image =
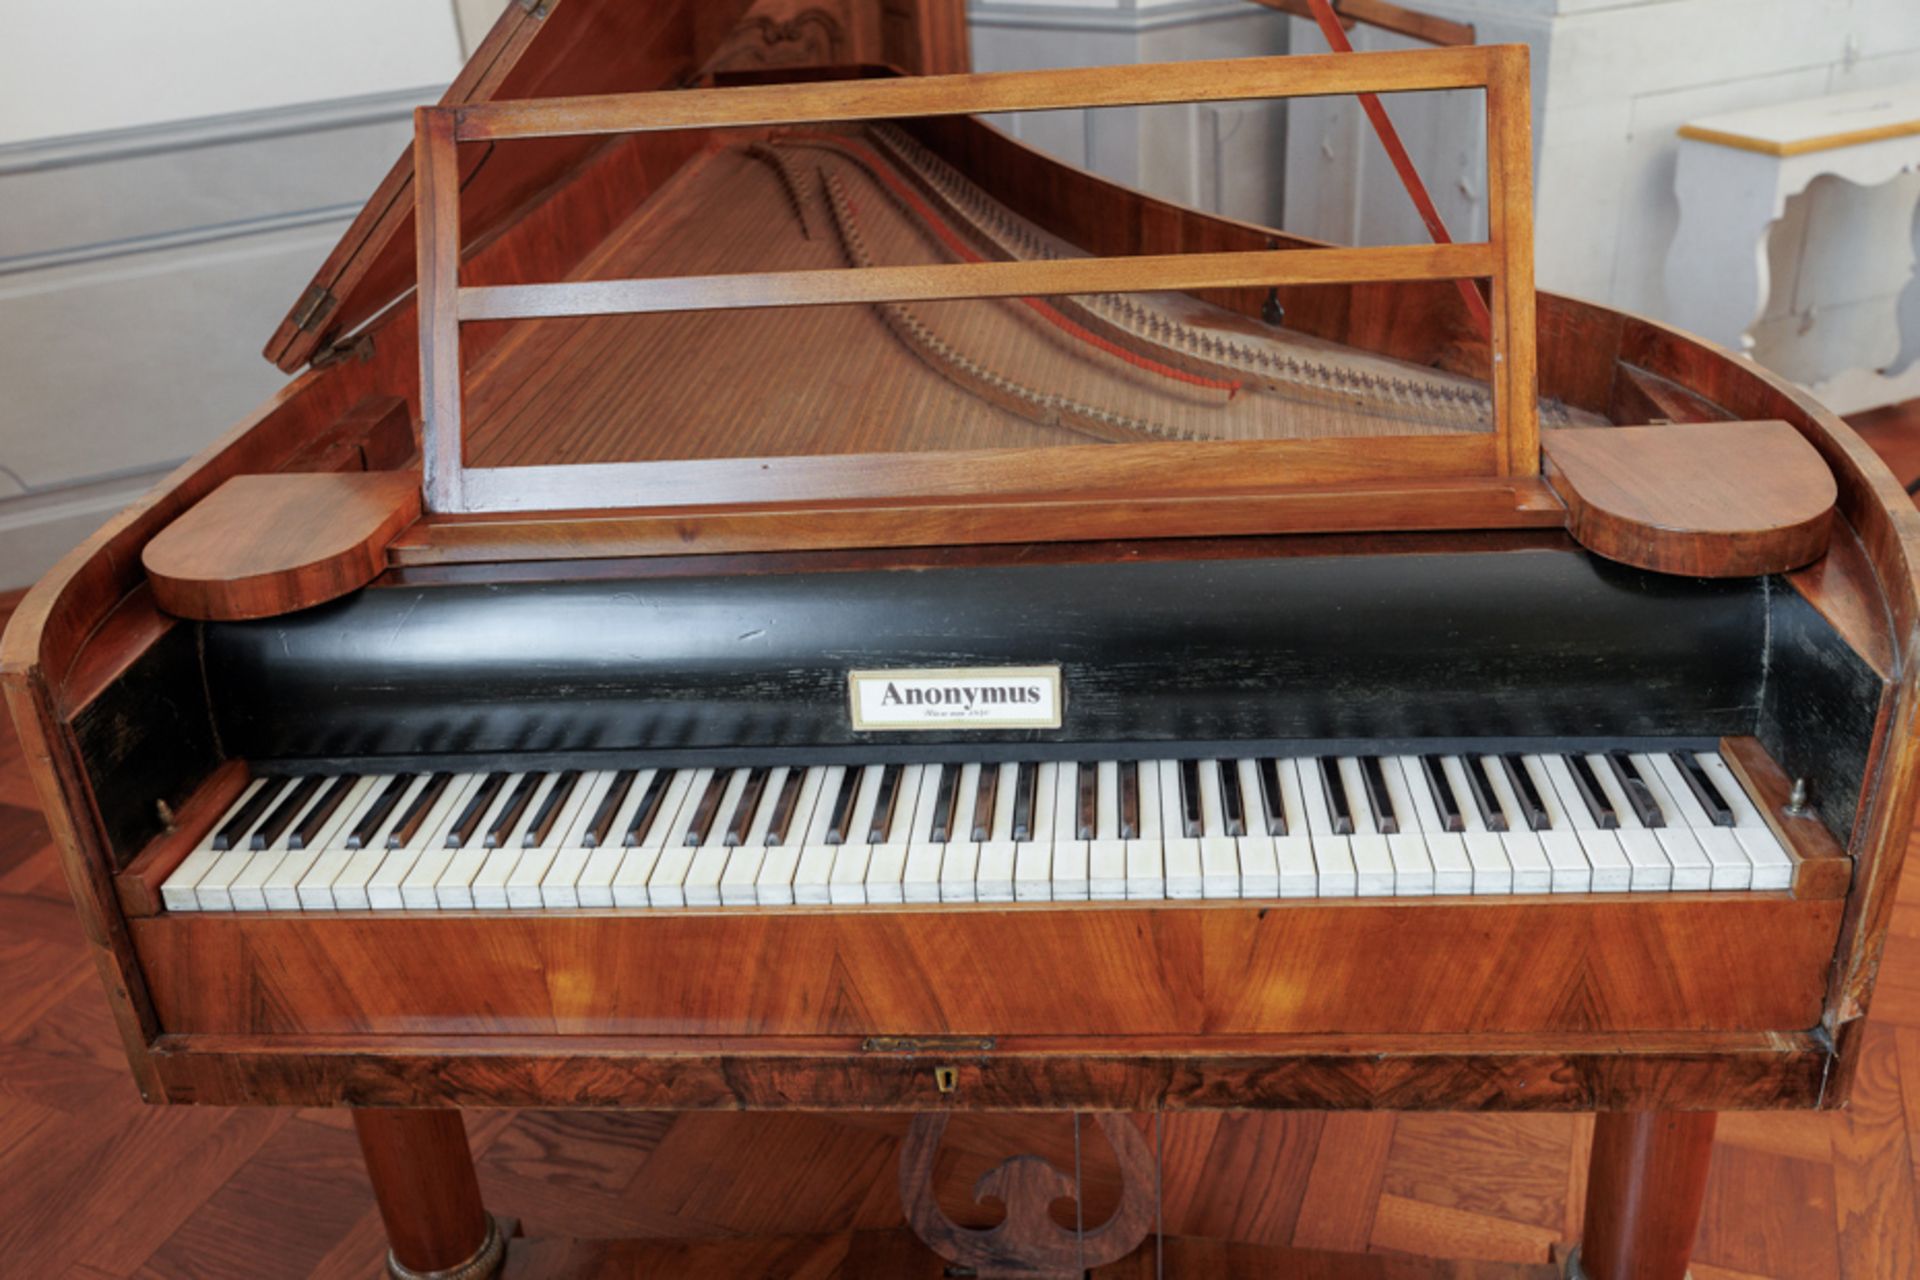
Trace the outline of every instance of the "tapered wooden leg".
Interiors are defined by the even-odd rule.
[[[356,1109],[354,1117],[362,1152],[390,1244],[389,1270],[396,1277],[428,1276],[474,1280],[495,1274],[505,1253],[497,1228],[482,1206],[474,1165],[459,1111],[442,1109]]]
[[[1595,1129],[1580,1257],[1581,1268],[1590,1280],[1683,1280],[1700,1218],[1717,1117],[1713,1112],[1665,1113],[1600,1113]]]

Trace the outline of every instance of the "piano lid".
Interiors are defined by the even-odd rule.
[[[442,105],[668,88],[733,68],[886,62],[916,71],[965,70],[961,0],[843,0],[825,5],[784,0],[513,0],[440,101]],[[264,350],[267,359],[290,373],[410,291],[415,279],[411,150],[401,155],[279,325]],[[516,215],[529,199],[604,142],[594,138],[555,138],[495,149],[474,147],[463,158],[463,242],[470,245]]]

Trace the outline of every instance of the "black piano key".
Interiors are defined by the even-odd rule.
[[[467,846],[477,833],[479,826],[487,811],[510,775],[506,772],[494,772],[487,776],[449,831],[445,841],[445,847],[457,849]]]
[[[350,849],[360,849],[372,841],[417,775],[408,772],[392,777],[349,834],[345,846]]]
[[[636,847],[648,839],[654,824],[662,815],[665,796],[677,774],[676,770],[661,768],[655,771],[641,800],[634,810],[622,839],[622,847]]]
[[[1321,777],[1331,819],[1333,835],[1352,835],[1355,829],[1350,802],[1336,757],[1320,757],[1316,762]]]
[[[325,780],[320,774],[300,778],[250,838],[249,848],[262,851],[272,846],[306,807]]]
[[[1569,754],[1563,758],[1567,764],[1576,786],[1594,821],[1600,829],[1618,829],[1619,819],[1585,756],[1581,754]]]
[[[1651,829],[1663,828],[1666,824],[1665,816],[1647,784],[1628,754],[1624,751],[1614,750],[1607,753],[1606,758],[1629,804],[1644,827]]]
[[[620,808],[629,793],[637,774],[636,770],[622,770],[615,775],[590,819],[580,843],[584,848],[599,848],[606,844],[611,833],[611,829]]]
[[[1400,826],[1387,786],[1382,763],[1378,756],[1362,756],[1359,761],[1368,802],[1374,818],[1377,832],[1386,835],[1399,834]]]
[[[1097,831],[1099,764],[1090,761],[1080,763],[1078,769],[1076,828],[1075,840],[1089,840],[1095,838]]]
[[[715,769],[697,803],[681,841],[686,847],[697,847],[705,844],[716,820],[720,805],[733,773],[732,769]]]
[[[1470,793],[1488,831],[1505,832],[1509,830],[1508,818],[1500,802],[1487,770],[1486,758],[1464,755],[1460,757]]]
[[[1260,781],[1264,823],[1266,834],[1273,836],[1283,836],[1288,834],[1288,816],[1285,808],[1284,795],[1279,776],[1280,762],[1274,758],[1264,758],[1259,761],[1257,767]]]
[[[1119,766],[1120,795],[1119,800],[1119,839],[1137,839],[1140,835],[1140,794],[1138,761],[1122,761]]]
[[[789,768],[764,836],[766,846],[785,846],[796,812],[799,795],[804,785],[806,770],[798,766]]]
[[[902,787],[903,765],[891,764],[883,768],[876,795],[876,800],[866,835],[866,844],[885,844],[893,827],[893,818]]]
[[[1423,774],[1435,804],[1439,820],[1444,831],[1456,833],[1465,831],[1465,823],[1441,757],[1436,755],[1424,755],[1420,757]]]
[[[865,769],[860,766],[851,765],[844,768],[838,792],[832,804],[825,844],[837,845],[845,842]]]
[[[1672,760],[1713,825],[1721,827],[1736,826],[1736,815],[1695,754],[1691,752],[1680,751],[1671,753]]]
[[[426,819],[448,788],[454,776],[452,772],[437,772],[431,776],[390,833],[386,842],[389,849],[408,848],[420,834]]]
[[[579,770],[568,770],[561,773],[547,792],[529,824],[522,840],[523,848],[535,848],[546,841],[579,780]]]
[[[302,818],[288,840],[288,848],[294,850],[304,849],[319,836],[321,830],[337,810],[358,780],[357,776],[347,775],[336,778]]]
[[[1241,837],[1247,834],[1244,800],[1237,765],[1234,760],[1219,760],[1216,765],[1220,780],[1224,834],[1230,837]]]
[[[756,767],[750,772],[735,809],[724,832],[723,843],[728,846],[737,846],[744,842],[748,830],[759,807],[770,771],[768,767]]]
[[[1189,759],[1178,762],[1178,775],[1183,835],[1189,838],[1200,837],[1203,833],[1203,812],[1198,773],[1198,761]]]
[[[1012,817],[1012,839],[1016,841],[1030,841],[1034,839],[1035,819],[1034,810],[1036,801],[1038,764],[1034,762],[1023,762],[1017,766],[1015,783],[1014,810]],[[982,768],[995,768],[991,764]]]
[[[989,762],[981,764],[971,821],[969,839],[976,842],[988,840],[992,835],[1000,772],[999,765]]]
[[[931,843],[942,844],[949,842],[957,810],[959,795],[959,780],[964,766],[956,763],[941,764],[927,837]]]
[[[235,847],[243,841],[278,797],[294,780],[290,777],[265,780],[254,792],[252,796],[217,832],[212,843],[212,849],[222,851]]]
[[[497,848],[507,842],[524,814],[544,777],[544,773],[530,771],[523,774],[492,824],[490,824],[484,838],[484,848]]]
[[[1500,757],[1500,762],[1521,807],[1529,829],[1535,832],[1548,829],[1550,825],[1550,816],[1533,778],[1520,755],[1506,754]]]

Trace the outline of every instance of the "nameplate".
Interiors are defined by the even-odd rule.
[[[857,731],[894,731],[1028,728],[1053,729],[1061,728],[1064,698],[1059,667],[997,668],[850,671],[849,686],[852,726]]]

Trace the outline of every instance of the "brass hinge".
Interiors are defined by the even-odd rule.
[[[305,332],[311,332],[319,328],[337,305],[337,299],[327,287],[316,284],[309,287],[301,296],[296,304],[290,317],[298,330]]]
[[[929,1037],[873,1036],[865,1039],[862,1044],[863,1052],[912,1054],[929,1053],[967,1053],[990,1052],[996,1042],[990,1037],[937,1036]]]

